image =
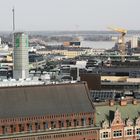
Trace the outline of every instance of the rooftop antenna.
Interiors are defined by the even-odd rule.
[[[12,10],[13,14],[13,34],[15,30],[15,9],[14,6]]]

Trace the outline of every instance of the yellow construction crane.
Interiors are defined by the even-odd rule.
[[[127,33],[127,30],[122,28],[110,26],[111,27],[107,27],[110,29],[121,34],[118,39],[118,44],[121,57],[121,61],[124,62],[125,60],[126,51],[126,47],[124,38]]]

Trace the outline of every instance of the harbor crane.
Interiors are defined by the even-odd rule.
[[[127,30],[122,28],[110,26],[111,27],[107,27],[110,29],[116,32],[120,33],[120,35],[118,39],[118,45],[121,57],[121,61],[124,62],[125,60],[126,51],[125,38],[124,40],[126,33],[127,35]]]

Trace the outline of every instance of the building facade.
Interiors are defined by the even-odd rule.
[[[136,100],[132,101],[132,103],[127,104],[127,100],[126,102],[125,100],[120,102],[120,105],[114,105],[114,101],[110,103],[110,106],[102,107],[97,107],[97,115],[96,117],[100,115],[103,115],[101,120],[101,116],[99,119],[98,122],[101,128],[100,127],[99,134],[99,140],[140,140],[140,117],[139,115],[140,105],[139,103],[138,105]],[[104,107],[104,111],[102,113],[100,112]]]
[[[87,84],[83,82],[84,83],[66,84],[45,85],[35,86],[0,87],[0,139],[3,140],[140,140],[140,103],[135,100],[130,101],[124,100],[119,101],[121,102],[115,102],[112,100],[108,103],[109,102],[98,103],[96,104],[92,102],[90,98],[88,89]]]
[[[74,140],[72,139],[81,140],[98,140],[98,127],[94,127],[96,118],[95,119],[94,107],[89,99],[89,95],[87,85],[84,83],[78,83],[76,84],[67,84],[35,86],[17,87],[0,88],[0,139],[4,140],[48,140],[46,139],[55,140]]]

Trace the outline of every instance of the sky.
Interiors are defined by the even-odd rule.
[[[0,0],[0,31],[8,31],[12,30],[12,7],[15,6],[15,16],[16,30],[35,31],[45,31],[66,30],[108,30],[107,27],[111,25],[125,28],[129,30],[140,30],[140,0]]]

